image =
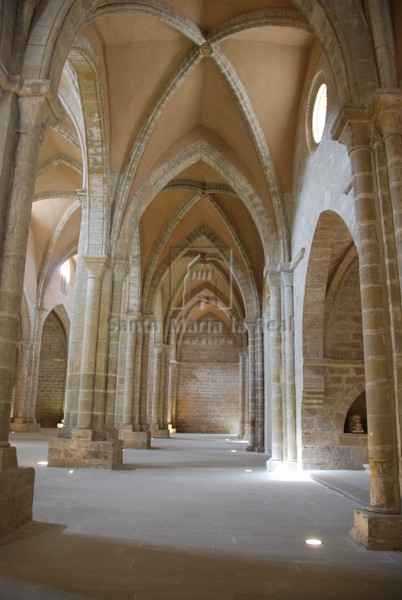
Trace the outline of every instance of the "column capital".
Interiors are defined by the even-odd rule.
[[[64,117],[65,112],[58,98],[48,84],[43,82],[35,82],[28,86],[23,86],[18,92],[17,102],[19,111],[19,123],[18,132],[21,134],[26,134],[39,139],[42,141],[44,133],[47,128],[56,124]]]
[[[281,272],[281,281],[283,285],[283,286],[288,287],[286,286],[293,287],[293,271],[288,270],[284,270],[282,271]]]
[[[338,141],[347,146],[349,153],[357,147],[366,146],[370,146],[371,132],[371,125],[368,108],[366,106],[348,105],[341,110],[331,131],[332,140]]]
[[[375,96],[371,108],[374,123],[384,138],[393,135],[402,135],[402,90],[398,89],[399,90],[387,91],[379,91]]]
[[[102,278],[108,265],[109,260],[106,255],[83,255],[82,259],[87,270],[89,278],[103,279]]]
[[[132,320],[137,322],[142,320],[142,313],[138,311],[132,310],[127,310],[125,314],[128,317]]]
[[[280,270],[279,265],[267,265],[264,269],[264,276],[268,283],[269,287],[279,287],[280,285]]]

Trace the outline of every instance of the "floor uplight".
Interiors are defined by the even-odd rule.
[[[46,461],[38,461],[37,463],[38,465],[42,465],[47,466],[48,464],[48,462]]]
[[[249,473],[252,472],[252,469],[245,469],[245,472]]]
[[[69,474],[73,474],[75,472],[73,470],[69,470]]]
[[[320,546],[322,545],[322,541],[319,539],[313,538],[309,538],[311,539],[306,539],[305,542],[307,545],[316,546]]]
[[[232,448],[231,453],[236,453],[237,451],[233,449]]]

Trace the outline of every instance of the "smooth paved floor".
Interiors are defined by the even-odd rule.
[[[284,475],[266,473],[266,456],[245,452],[245,445],[225,436],[179,435],[169,440],[154,440],[152,450],[124,450],[125,469],[117,471],[56,469],[36,464],[47,459],[47,441],[57,430],[43,430],[37,434],[11,434],[11,441],[18,449],[19,464],[36,466],[34,521],[0,542],[0,600],[266,600],[270,599],[285,600],[400,600],[402,596],[402,553],[367,552],[349,537],[354,509],[368,491],[368,474],[363,472],[327,472],[332,490],[312,480],[307,473]],[[308,547],[303,540],[318,536],[324,542],[320,548]],[[346,483],[348,497],[337,492]],[[352,498],[357,489],[356,503]]]

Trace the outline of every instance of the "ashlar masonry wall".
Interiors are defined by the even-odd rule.
[[[36,418],[42,427],[56,427],[57,423],[63,418],[63,410],[66,379],[67,359],[67,346],[66,335],[63,326],[53,311],[48,316],[44,324],[43,330],[38,382],[36,410]]]
[[[179,432],[217,433],[238,433],[240,424],[239,375],[239,358],[234,337],[228,328],[218,319],[209,316],[197,321],[192,328],[191,324],[182,339],[179,357],[178,376],[178,395],[176,421],[176,427]]]

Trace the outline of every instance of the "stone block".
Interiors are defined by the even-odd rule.
[[[119,439],[123,442],[124,448],[150,449],[151,445],[151,436],[149,431],[143,432],[136,432],[125,430],[119,430]]]
[[[10,423],[10,430],[14,432],[22,432],[24,433],[37,432],[39,431],[41,427],[39,423],[25,422],[24,421],[15,419],[15,421]]]
[[[35,472],[33,468],[28,468],[10,467],[0,472],[0,537],[9,534],[32,519],[32,512]]]
[[[371,512],[366,510],[356,509],[354,513],[354,525],[350,532],[351,536],[360,544],[369,550],[386,551],[402,551],[402,515],[389,515]]]
[[[48,466],[53,467],[76,468],[90,468],[117,469],[121,467],[123,455],[123,443],[121,440],[107,441],[94,441],[77,438],[75,439],[57,439],[49,441],[48,458]]]
[[[10,468],[17,467],[16,448],[11,446],[7,447],[0,447],[0,471]]]
[[[71,431],[71,439],[76,440],[92,440],[93,438],[93,430],[88,428],[89,429],[79,428],[73,428]]]

